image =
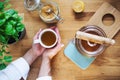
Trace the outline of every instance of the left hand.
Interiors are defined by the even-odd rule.
[[[27,52],[23,57],[27,62],[30,66],[38,56],[39,56],[44,52],[45,48],[44,48],[38,43],[34,44],[33,43],[31,50],[30,48]],[[37,32],[33,39],[33,41],[37,39],[38,39],[39,33],[42,31],[40,30],[41,31]]]
[[[38,56],[42,55],[43,51],[44,53],[45,48],[43,47],[38,43],[33,43],[32,48],[32,52],[33,50],[34,55]],[[36,34],[33,39],[33,41],[39,38],[39,35],[41,31],[41,28]]]

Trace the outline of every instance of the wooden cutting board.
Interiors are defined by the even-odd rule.
[[[87,25],[96,25],[103,29],[105,32],[108,38],[113,38],[115,35],[120,29],[120,12],[115,8],[111,5],[108,3],[107,2],[103,3],[103,4],[96,12],[88,22]],[[107,15],[105,14],[110,14],[114,16],[115,20],[113,24],[109,26],[104,25],[102,19],[104,15]]]

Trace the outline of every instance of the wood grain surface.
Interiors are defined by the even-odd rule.
[[[106,34],[108,38],[113,38],[115,35],[120,29],[119,25],[120,25],[119,21],[120,23],[120,12],[115,8],[113,6],[106,2],[104,2],[92,17],[92,19],[91,17],[87,24],[88,25],[94,25],[98,26],[103,29]],[[103,22],[104,18],[105,20],[105,15],[109,15],[109,16],[113,17],[114,23],[110,25],[108,25],[108,24]]]
[[[61,35],[62,41],[65,45],[65,47],[56,55],[52,61],[51,65],[52,67],[52,72],[53,80],[120,80],[120,31],[118,32],[114,38],[116,41],[115,45],[109,47],[105,50],[103,54],[99,55],[97,58],[91,65],[88,69],[84,70],[81,69],[77,66],[64,55],[64,49],[67,45],[69,41],[73,38],[74,38],[75,34],[76,31],[83,26],[87,25],[86,24],[93,15],[102,4],[102,3],[107,2],[108,2],[111,4],[120,11],[120,0],[83,0],[85,3],[85,9],[83,13],[79,14],[74,13],[71,7],[71,5],[74,0],[52,0],[58,3],[60,8],[60,13],[61,15],[64,19],[64,23],[60,24],[56,24],[59,29]],[[24,6],[23,1],[25,0],[11,0],[10,3],[11,3],[13,8],[17,10],[18,10],[19,13],[23,13],[24,15],[24,22],[26,29],[26,34],[24,38],[20,41],[14,44],[9,45],[9,49],[14,59],[14,60],[24,55],[29,48],[31,48],[32,43],[32,39],[36,32],[41,28],[46,28],[54,25],[55,24],[50,25],[46,24],[40,19],[37,11],[30,12],[25,9]],[[29,75],[27,80],[35,80],[37,77],[41,63],[41,57],[39,57],[31,66],[31,71],[30,69]],[[109,23],[112,21],[110,20],[112,19],[108,18],[105,20]]]

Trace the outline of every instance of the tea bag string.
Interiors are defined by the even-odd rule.
[[[115,40],[108,38],[96,35],[87,33],[81,31],[77,31],[76,34],[76,38],[84,40],[89,41],[100,44],[104,44],[108,46],[111,45],[115,44]]]

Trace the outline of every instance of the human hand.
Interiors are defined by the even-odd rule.
[[[43,58],[49,58],[51,60],[62,48],[64,46],[61,42],[61,38],[57,27],[53,27],[50,29],[52,29],[57,33],[58,37],[58,42],[56,46],[54,48],[46,49],[44,53],[43,54]]]
[[[50,76],[51,74],[51,70],[50,61],[61,49],[61,48],[65,45],[61,44],[61,40],[59,32],[57,28],[55,27],[50,28],[52,29],[57,33],[58,37],[58,42],[56,46],[52,48],[48,49],[45,49],[45,50],[42,56],[42,61],[39,73],[38,77],[46,76]]]
[[[42,47],[39,43],[35,43],[33,42],[32,48],[28,50],[24,56],[23,57],[27,62],[30,66],[33,62],[34,62],[36,58],[42,54],[45,49],[45,48]],[[36,34],[33,39],[33,41],[39,38],[38,37],[38,36],[41,31],[40,29]]]
[[[44,52],[45,48],[43,47],[38,43],[34,43],[34,39],[35,40],[39,38],[39,35],[41,31],[41,28],[36,34],[33,39],[33,43],[32,48],[33,53],[37,56],[39,56]]]

